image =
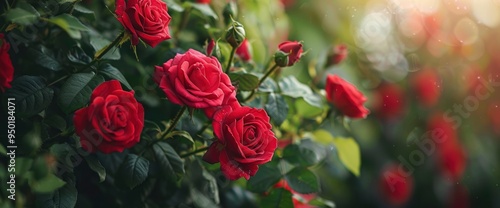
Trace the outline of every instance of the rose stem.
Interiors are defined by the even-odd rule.
[[[167,139],[169,134],[175,127],[178,122],[182,116],[184,112],[187,108],[187,106],[183,106],[177,113],[174,118],[171,122],[169,127],[165,133],[161,138],[163,139],[161,140]]]
[[[198,130],[196,134],[199,135],[200,135],[210,126],[211,122],[209,121],[207,121],[202,127],[199,131]]]
[[[278,67],[278,65],[276,64],[274,65],[273,66],[269,71],[268,69],[268,71],[259,81],[258,87],[259,86],[260,86],[268,76],[272,74]]]
[[[75,72],[76,73],[77,73],[89,68],[99,60],[105,55],[122,40],[125,34],[125,33],[123,30],[112,42],[103,48],[97,51],[102,51],[101,53],[94,57],[94,59],[88,64]],[[66,75],[58,79],[47,85],[49,87],[69,77],[71,75]]]
[[[264,76],[259,80],[258,86],[260,86],[269,75],[271,75],[278,67],[279,66],[275,64],[272,68],[268,70]],[[256,90],[255,88],[254,91],[253,89],[249,96],[242,101],[245,102],[246,102],[252,99],[255,94]]]
[[[237,47],[233,47],[231,53],[230,52],[230,57],[228,61],[228,63],[226,67],[225,73],[228,74],[230,70],[231,65],[234,57],[234,55],[237,49]]]
[[[199,153],[205,151],[209,149],[209,146],[208,146],[206,147],[205,147],[195,150],[191,152],[185,153],[187,154],[180,155],[181,158],[183,158]]]

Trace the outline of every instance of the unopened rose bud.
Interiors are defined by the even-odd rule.
[[[301,57],[303,52],[302,44],[300,42],[296,41],[285,41],[279,45],[279,49],[275,54],[275,61],[278,66],[284,67],[293,65],[300,60]]]
[[[289,54],[282,51],[277,51],[274,55],[275,62],[278,66],[283,67],[284,67],[288,66],[289,58]]]
[[[233,1],[229,1],[225,6],[223,10],[223,14],[224,20],[226,25],[230,24],[232,20],[232,17],[236,17],[238,12],[236,3]]]
[[[236,48],[241,45],[241,44],[245,39],[246,35],[245,30],[242,24],[238,22],[233,20],[231,24],[231,25],[226,32],[225,40],[234,48]]]
[[[214,48],[215,46],[215,41],[212,39],[211,38],[207,44],[206,49],[206,54],[207,56],[211,56]]]
[[[250,61],[252,57],[251,56],[251,47],[247,39],[245,39],[241,45],[237,48],[236,53],[242,60],[246,62]]]
[[[341,45],[338,45],[333,48],[333,52],[330,54],[329,59],[328,61],[329,65],[334,65],[338,64],[347,58],[348,53],[347,46],[343,44],[339,44]]]

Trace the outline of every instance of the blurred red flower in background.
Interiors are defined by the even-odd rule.
[[[438,73],[433,69],[425,69],[418,72],[411,77],[411,81],[412,87],[415,92],[417,96],[417,100],[425,107],[431,107],[437,104],[441,93],[440,84],[440,79]]]
[[[384,201],[392,205],[401,205],[408,201],[412,194],[413,190],[413,177],[411,176],[405,177],[399,170],[397,164],[392,164],[385,167],[381,173],[379,180],[379,187],[381,191],[382,197]]]
[[[377,116],[387,119],[391,118],[395,118],[401,116],[404,111],[405,107],[405,98],[403,89],[399,85],[387,83],[383,83],[375,90],[374,97],[374,101],[373,108]]]

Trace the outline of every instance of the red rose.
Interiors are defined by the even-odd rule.
[[[334,65],[338,64],[347,58],[348,53],[347,46],[343,44],[339,44],[341,45],[338,45],[333,48],[333,52],[328,61],[329,61],[330,65]]]
[[[399,171],[398,165],[392,164],[386,167],[385,167],[380,176],[379,181],[379,185],[381,192],[382,198],[388,203],[396,206],[401,205],[408,201],[411,196],[413,188],[413,178],[411,175],[407,177]]]
[[[8,52],[10,48],[10,44],[4,39],[4,34],[0,34],[0,90],[1,92],[5,92],[5,90],[11,87],[11,83],[13,79],[14,73],[14,69]]]
[[[302,44],[300,42],[296,41],[285,41],[278,46],[280,52],[287,54],[288,54],[288,62],[281,65],[279,65],[283,67],[286,66],[291,66],[293,65],[300,60],[301,57],[303,52]]]
[[[208,4],[212,1],[210,0],[196,0],[197,3],[204,4]]]
[[[373,107],[377,114],[381,117],[386,119],[399,117],[404,111],[405,105],[404,96],[404,92],[398,85],[394,84],[383,84],[377,88],[375,94],[374,99],[374,103]]]
[[[440,169],[442,173],[453,181],[459,181],[465,169],[466,165],[466,156],[465,152],[462,147],[458,144],[453,144],[455,145],[450,145],[445,148],[438,151],[439,155],[439,161]]]
[[[96,148],[103,153],[120,152],[135,145],[140,140],[140,136],[144,125],[144,111],[143,107],[134,97],[134,92],[123,91],[122,87],[118,81],[112,80],[103,83],[96,87],[92,93],[89,106],[76,111],[73,119],[76,132],[80,139],[81,144],[84,149],[90,152],[95,152]]]
[[[453,124],[445,120],[445,114],[441,113],[436,113],[430,117],[430,118],[427,122],[427,128],[428,132],[436,132],[436,136],[431,136],[439,151],[458,145],[459,142],[458,135]]]
[[[419,102],[424,106],[429,107],[434,106],[438,102],[440,95],[440,83],[438,74],[434,70],[430,69],[426,69],[419,72],[412,77],[412,85],[415,92],[417,96]]]
[[[222,70],[221,65],[215,57],[209,57],[195,50],[189,49],[185,54],[178,54],[172,59],[163,64],[163,66],[155,66],[154,80],[165,93],[168,99],[173,103],[180,105],[186,105],[193,108],[201,108],[216,107],[222,105],[227,96],[235,96],[234,92],[235,88],[233,87],[229,78]]]
[[[337,108],[345,115],[352,118],[365,118],[369,114],[369,110],[364,107],[363,104],[367,99],[355,86],[336,75],[328,75],[327,77],[325,91],[326,89],[326,96],[327,100],[331,103]]]
[[[237,47],[236,53],[243,61],[247,62],[251,60],[250,44],[246,38],[238,48]]]
[[[212,124],[217,141],[213,142],[203,157],[204,160],[210,163],[215,163],[220,162],[222,172],[229,180],[235,180],[243,177],[248,180],[252,176],[256,174],[258,166],[268,162],[272,159],[274,152],[277,147],[277,139],[272,131],[272,127],[269,122],[270,118],[264,110],[247,107],[240,107],[232,110],[230,107],[225,107],[215,113]]]
[[[139,38],[152,47],[155,47],[158,43],[171,38],[168,26],[171,19],[167,11],[168,11],[167,5],[161,0],[128,0],[125,4],[125,0],[116,0],[116,8],[115,12],[118,20],[126,29],[131,35],[131,40],[133,45],[137,45],[139,41]]]

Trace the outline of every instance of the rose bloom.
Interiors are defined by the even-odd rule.
[[[75,112],[73,120],[75,127],[76,133],[80,138],[81,146],[87,151],[95,153],[96,149],[104,153],[121,152],[125,149],[132,147],[139,142],[144,123],[144,111],[143,107],[134,97],[134,92],[123,91],[119,81],[113,80],[104,82],[94,89],[91,96],[89,106],[85,108],[80,109]]]
[[[168,26],[171,19],[168,13],[168,9],[166,3],[161,0],[128,0],[125,4],[125,0],[116,0],[116,7],[115,14],[120,22],[131,35],[131,40],[133,45],[137,45],[139,41],[139,38],[152,47],[154,47],[161,42],[171,38]]]
[[[369,110],[363,106],[364,102],[368,99],[352,84],[348,82],[336,75],[328,75],[325,88],[327,101],[331,103],[345,115],[352,118],[365,118],[369,114]]]
[[[383,169],[379,178],[379,184],[380,192],[382,197],[387,203],[392,205],[397,206],[401,205],[408,201],[412,194],[413,190],[413,177],[411,176],[405,177],[399,170],[398,165],[392,164]]]
[[[296,41],[286,41],[278,45],[279,51],[289,54],[288,57],[288,62],[286,66],[291,66],[293,65],[300,60],[301,57],[303,52],[302,44],[300,42]]]
[[[204,4],[208,4],[212,1],[210,0],[196,0],[196,3]]]
[[[8,52],[10,48],[10,44],[4,39],[4,34],[0,34],[0,91],[4,93],[6,89],[11,88],[11,83],[13,79],[14,73],[14,68],[11,61],[10,56]]]
[[[385,83],[378,87],[375,91],[374,95],[374,103],[373,108],[378,116],[385,119],[396,118],[402,115],[404,111],[405,107],[404,92],[398,85]]]
[[[334,65],[338,64],[347,58],[348,53],[347,46],[344,44],[338,44],[340,45],[337,45],[333,48],[333,52],[331,56],[329,56],[329,60],[328,60],[330,65]]]
[[[174,104],[182,105],[186,105],[192,108],[203,108],[216,107],[222,105],[225,99],[230,100],[225,96],[235,96],[234,89],[227,74],[223,73],[221,65],[215,57],[209,57],[195,50],[189,49],[185,54],[178,54],[172,59],[168,61],[161,66],[155,66],[154,80],[165,93],[167,98]]]
[[[258,170],[258,166],[268,162],[272,159],[274,152],[277,147],[277,139],[272,131],[272,127],[269,121],[270,119],[265,110],[246,107],[241,107],[234,109],[227,106],[216,112],[213,118],[212,126],[217,140],[213,142],[203,157],[204,160],[209,163],[215,163],[220,162],[222,172],[229,180],[235,180],[243,177],[248,180],[251,176],[255,175]]]
[[[424,106],[429,107],[436,105],[439,100],[440,94],[441,94],[439,77],[435,70],[431,69],[425,69],[416,73],[412,78],[411,83],[414,90],[417,96],[417,100]]]
[[[250,48],[251,46],[246,38],[239,47],[238,47],[236,51],[236,55],[238,55],[242,60],[246,62],[250,61],[252,57],[251,56]]]

